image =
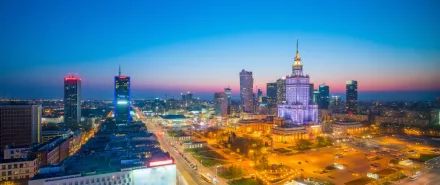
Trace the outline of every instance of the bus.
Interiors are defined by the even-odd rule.
[[[206,175],[202,174],[200,175],[202,179],[209,183],[213,182],[212,181],[210,177]]]

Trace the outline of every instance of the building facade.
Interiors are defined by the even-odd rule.
[[[322,84],[324,85],[319,85],[319,93],[318,108],[321,109],[328,109],[330,100],[329,93],[329,87],[330,86]]]
[[[217,116],[223,116],[221,117],[227,116],[228,112],[228,97],[226,93],[224,92],[218,92],[214,94],[214,111]]]
[[[226,93],[228,101],[227,112],[228,115],[232,114],[231,113],[232,96],[231,90],[228,86],[228,88],[225,88],[224,91]]]
[[[252,72],[248,71],[246,71],[243,69],[240,73],[240,94],[241,102],[242,112],[251,113],[253,112],[254,108],[254,101],[253,88],[253,84],[254,80],[253,79]]]
[[[64,102],[63,100],[64,106],[64,122],[73,123],[80,123],[81,119],[81,79],[70,74],[68,76],[64,78]]]
[[[267,104],[269,108],[276,107],[277,103],[277,83],[267,83],[266,90]]]
[[[115,77],[115,84],[114,109],[114,115],[117,124],[126,124],[130,122],[131,122],[130,109],[131,109],[130,88],[130,77],[121,75],[121,71],[119,68],[119,75]]]
[[[276,85],[277,83],[277,104],[281,104],[286,102],[286,77],[284,77],[282,78],[277,80]]]
[[[38,161],[35,157],[29,157],[31,158],[26,158],[8,159],[0,160],[0,184],[4,184],[2,182],[15,180],[32,178],[38,171],[39,166]]]
[[[2,151],[5,149],[6,145],[30,145],[33,143],[41,143],[41,129],[42,107],[39,105],[0,105],[0,146]]]
[[[356,114],[357,112],[358,94],[358,85],[357,81],[351,80],[346,82],[346,112],[349,114]]]
[[[296,54],[292,70],[292,75],[286,78],[286,103],[282,103],[278,105],[278,117],[284,118],[286,120],[290,120],[292,124],[302,125],[303,124],[316,123],[318,120],[318,106],[310,104],[310,89],[309,76],[303,74],[303,66],[301,62],[301,58],[298,51],[298,45],[297,48]]]

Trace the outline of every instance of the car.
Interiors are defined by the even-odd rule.
[[[352,173],[353,176],[359,176],[359,173]]]
[[[309,163],[307,160],[304,162]]]
[[[414,175],[410,177],[410,180],[413,181],[418,179],[419,177],[419,175]]]
[[[302,164],[299,160],[298,164]]]

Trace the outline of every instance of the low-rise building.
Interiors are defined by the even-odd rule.
[[[25,158],[3,159],[0,160],[0,181],[10,181],[15,180],[32,178],[38,171],[38,159],[35,157],[29,157]]]
[[[73,135],[73,132],[69,129],[60,129],[58,130],[43,130],[42,133],[42,142],[45,143],[46,143],[54,138],[59,137],[67,138],[72,135]]]
[[[369,129],[369,127],[365,126],[362,124],[358,122],[345,122],[339,121],[341,122],[335,122],[331,125],[332,129],[332,134],[335,136],[357,135],[361,135],[368,131]]]

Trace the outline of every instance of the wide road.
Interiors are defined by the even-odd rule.
[[[417,180],[412,181],[408,179],[408,178],[403,181],[402,185],[439,185],[440,183],[440,168],[437,168],[432,170],[426,174],[422,174]]]
[[[159,142],[161,147],[171,154],[170,155],[174,158],[176,165],[177,168],[182,175],[188,183],[190,185],[196,184],[199,185],[207,185],[211,184],[205,181],[200,178],[198,173],[193,169],[192,169],[186,161],[170,146],[170,142],[166,141],[164,136],[163,135],[159,135],[157,134],[158,130],[154,124],[155,123],[148,123],[147,119],[144,118],[142,113],[138,108],[134,107],[134,109],[138,114],[142,116],[143,123],[146,125],[147,129],[151,132],[156,133]]]

